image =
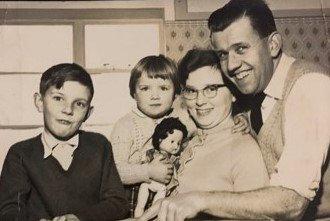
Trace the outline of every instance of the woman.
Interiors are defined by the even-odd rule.
[[[241,191],[253,189],[265,186],[268,182],[268,177],[262,157],[261,153],[255,140],[249,135],[243,135],[240,133],[232,133],[231,128],[234,124],[232,116],[232,104],[234,97],[229,88],[231,87],[230,82],[225,82],[218,68],[219,61],[216,53],[210,50],[203,50],[195,49],[188,52],[179,64],[179,79],[183,87],[182,96],[189,113],[195,122],[198,128],[198,134],[190,141],[188,146],[181,155],[178,177],[179,185],[176,191],[180,193],[199,190],[206,191],[218,190]]]

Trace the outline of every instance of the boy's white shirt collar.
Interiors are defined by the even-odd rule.
[[[62,141],[55,138],[55,137],[48,133],[47,134],[45,130],[42,133],[41,139],[44,147],[44,159],[51,155],[55,146],[56,146],[59,144],[67,144],[72,147],[72,151],[73,151],[78,147],[79,139],[79,134],[76,135],[70,139],[66,141]]]
[[[279,63],[269,83],[264,91],[265,94],[271,97],[278,99],[282,99],[283,93],[283,89],[287,75],[288,72],[291,65],[295,60],[295,58],[287,56],[285,53],[282,53]]]

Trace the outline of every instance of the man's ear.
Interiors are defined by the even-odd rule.
[[[83,121],[84,122],[88,119],[93,112],[94,108],[93,106],[90,106],[87,112]]]
[[[277,58],[279,55],[281,51],[282,47],[282,38],[280,34],[276,31],[272,33],[268,36],[268,48],[270,53],[273,58]]]
[[[38,111],[38,112],[42,113],[43,111],[43,101],[42,96],[41,94],[36,92],[35,94],[34,92],[34,103]]]

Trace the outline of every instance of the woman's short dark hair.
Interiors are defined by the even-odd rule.
[[[179,118],[170,117],[162,120],[156,127],[152,136],[152,143],[153,147],[157,150],[159,150],[159,146],[162,140],[166,139],[168,136],[168,135],[173,133],[175,131],[173,130],[178,130],[182,132],[183,134],[183,139],[185,139],[187,137],[188,133],[186,126],[179,120]]]
[[[146,73],[148,77],[153,78],[169,79],[173,82],[175,91],[175,94],[179,94],[181,89],[178,81],[177,72],[177,67],[175,62],[169,58],[162,55],[157,56],[153,55],[154,56],[148,56],[141,59],[134,67],[131,71],[130,79],[129,83],[130,95],[134,98],[136,87],[139,78],[141,77],[142,73]]]
[[[179,63],[178,68],[179,80],[183,88],[184,87],[186,86],[186,82],[188,78],[190,73],[200,68],[207,66],[209,66],[217,69],[222,76],[225,85],[236,98],[240,98],[243,97],[242,93],[238,90],[234,83],[229,80],[223,73],[219,67],[220,63],[218,56],[215,51],[206,49],[191,49],[193,50],[189,50]]]
[[[206,66],[210,66],[219,69],[219,59],[217,55],[213,50],[201,49],[192,49],[187,52],[185,56],[181,59],[178,66],[179,79],[181,86],[185,86],[190,73],[198,69]]]

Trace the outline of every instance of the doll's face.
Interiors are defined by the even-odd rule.
[[[173,154],[177,154],[180,149],[182,138],[183,140],[183,135],[182,131],[178,130],[174,130],[173,133],[168,133],[168,136],[160,142],[159,146],[160,150],[165,151],[170,154],[175,155]]]

